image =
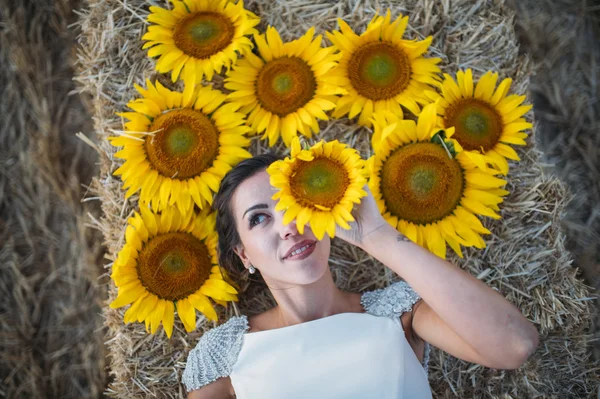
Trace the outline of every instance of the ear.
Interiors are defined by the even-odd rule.
[[[241,244],[233,248],[234,251],[238,256],[247,269],[250,265],[250,261],[245,251],[245,248]]]

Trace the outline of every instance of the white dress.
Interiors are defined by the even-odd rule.
[[[427,378],[428,344],[425,359],[421,365],[405,337],[400,318],[401,314],[410,310],[419,297],[405,282],[397,282],[384,289],[364,293],[360,299],[366,313],[343,313],[299,324],[277,329],[248,333],[247,316],[234,317],[224,324],[205,333],[196,347],[190,353],[183,376],[183,381],[188,391],[199,388],[221,377],[229,376],[238,399],[306,399],[310,398],[329,399],[370,399],[431,398],[431,392]]]

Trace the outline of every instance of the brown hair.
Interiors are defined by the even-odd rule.
[[[240,244],[240,237],[236,227],[236,223],[231,204],[231,199],[234,192],[241,183],[258,172],[265,169],[275,161],[283,158],[272,153],[266,153],[244,160],[237,165],[226,174],[221,182],[218,192],[214,198],[213,203],[213,209],[217,212],[216,221],[216,228],[218,235],[218,254],[219,264],[229,275],[233,280],[238,282],[249,278],[248,273],[238,255],[234,252],[234,248]],[[262,278],[258,272],[251,280],[264,283]]]

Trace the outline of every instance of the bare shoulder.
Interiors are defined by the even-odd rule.
[[[361,302],[362,298],[362,293],[351,292],[347,292],[347,301],[349,308],[349,312],[361,313],[365,313],[366,311],[363,306]]]
[[[189,392],[187,398],[190,399],[232,399],[236,397],[231,381],[229,377],[223,377],[198,389]]]
[[[266,311],[256,315],[248,317],[248,324],[249,328],[247,332],[251,333],[261,331],[269,330],[275,328],[274,325],[275,307]]]

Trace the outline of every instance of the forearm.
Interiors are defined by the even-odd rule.
[[[455,333],[483,357],[492,358],[501,358],[516,353],[526,355],[537,343],[537,332],[534,326],[524,318],[520,311],[501,295],[468,273],[413,243],[390,226],[386,224],[365,237],[361,245],[364,250],[402,277]]]

